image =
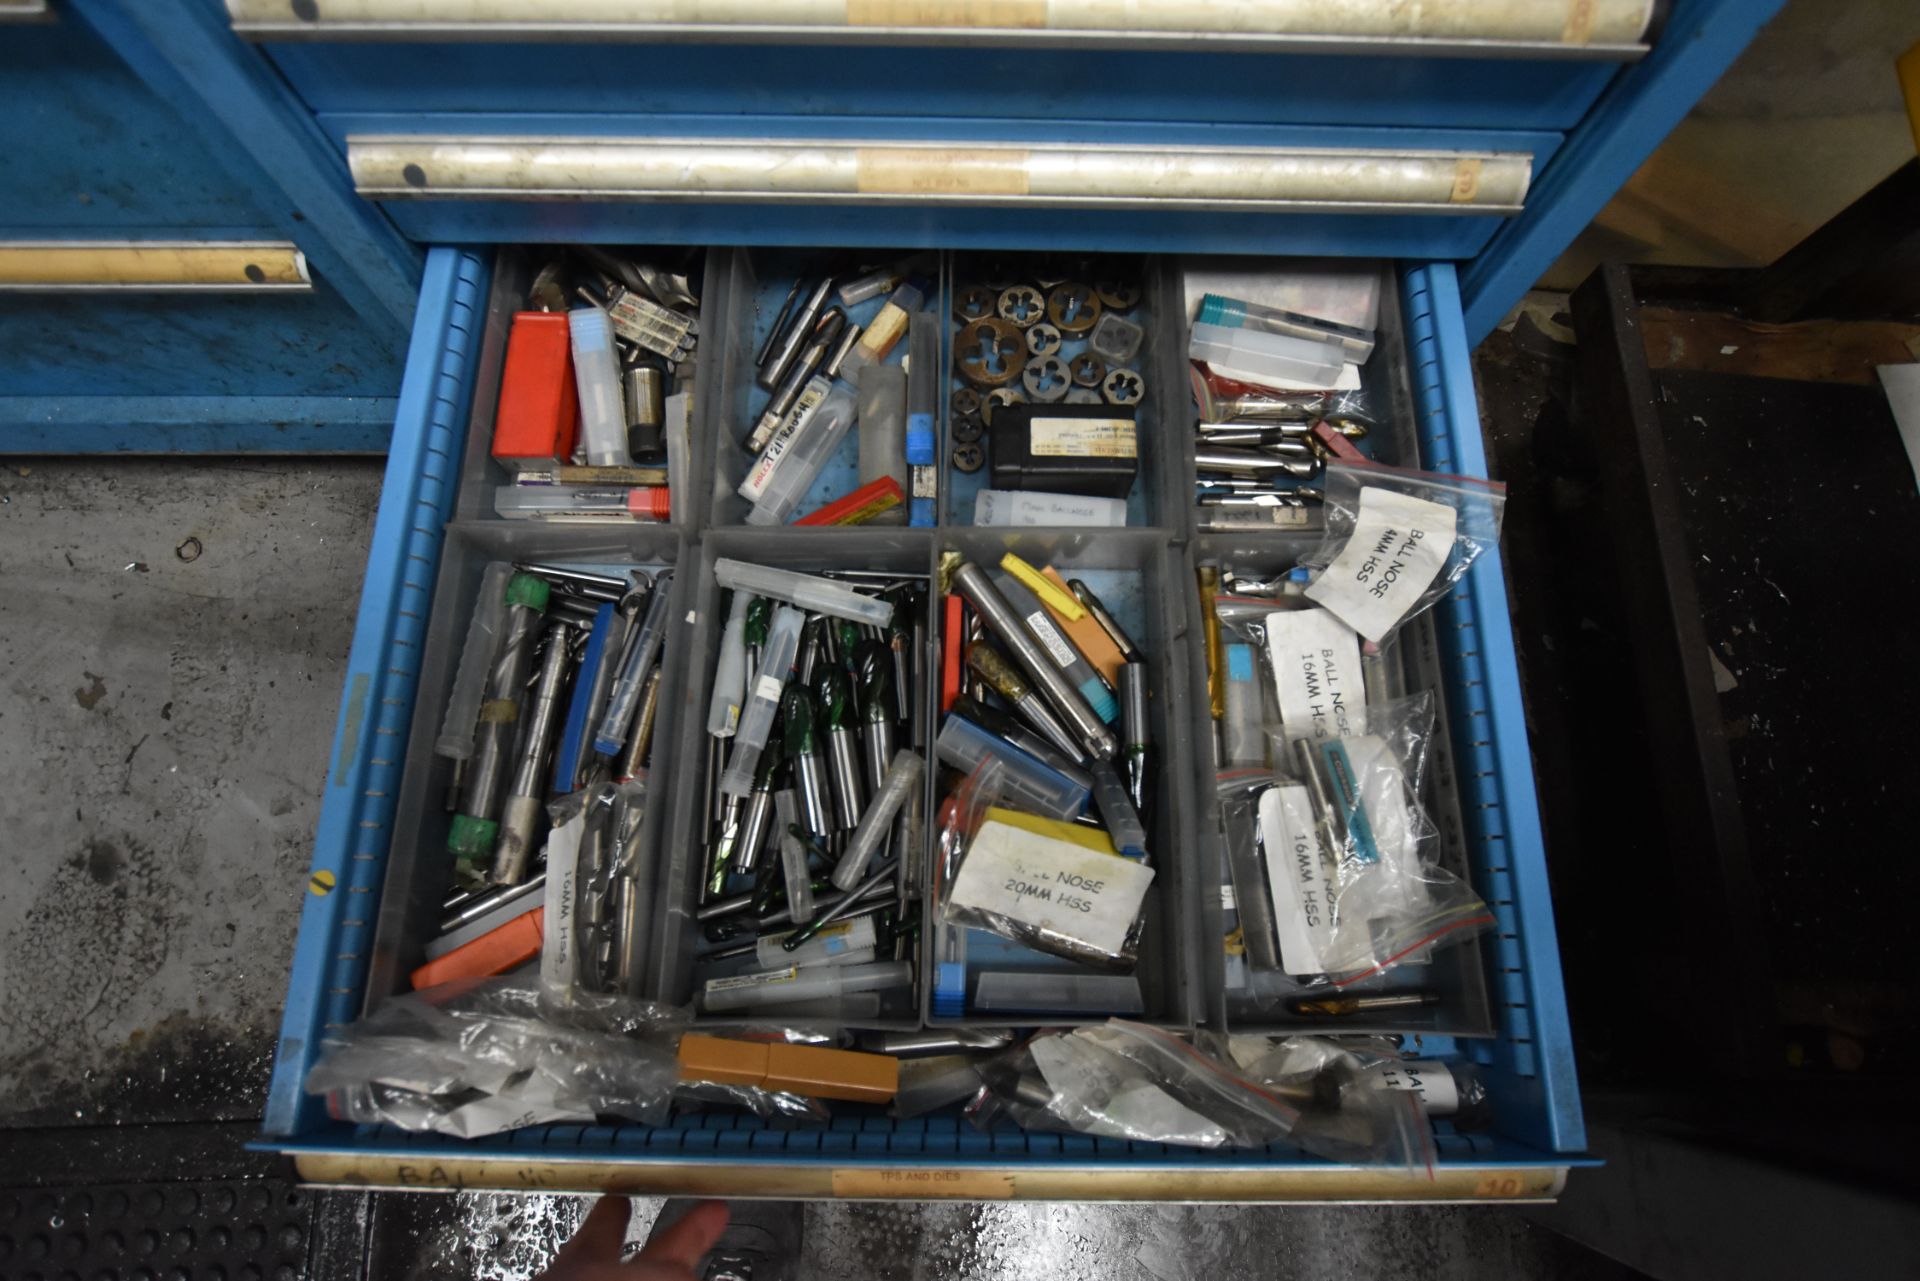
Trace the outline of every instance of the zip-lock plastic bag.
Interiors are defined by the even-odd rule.
[[[1114,1019],[1104,1024],[1042,1033],[979,1067],[985,1088],[969,1107],[968,1118],[983,1126],[1004,1115],[1027,1129],[1058,1130],[1206,1148],[1256,1148],[1287,1138],[1299,1113],[1295,1107],[1240,1075],[1231,1065],[1172,1034],[1138,1023]]]
[[[551,826],[546,848],[547,879],[543,903],[546,910],[540,976],[550,1001],[565,1005],[580,993],[610,993],[622,988],[618,956],[633,945],[621,932],[635,927],[642,887],[637,838],[647,805],[647,776],[644,771],[623,784],[599,780],[555,799],[548,807]]]
[[[1331,919],[1323,928],[1307,931],[1301,946],[1310,948],[1315,958],[1282,967],[1298,975],[1314,964],[1341,988],[1367,980],[1443,946],[1458,943],[1493,924],[1491,912],[1466,881],[1438,864],[1439,834],[1418,800],[1434,723],[1432,698],[1425,693],[1368,710],[1368,732],[1354,737],[1294,740],[1291,747],[1299,788],[1281,787],[1262,795],[1260,824],[1270,857],[1277,842],[1303,867],[1317,859],[1323,878],[1330,870],[1334,887]],[[1283,927],[1280,946],[1285,963],[1289,940]],[[1276,903],[1276,915],[1285,916],[1285,904]]]
[[[1300,1110],[1289,1139],[1302,1149],[1338,1162],[1389,1167],[1416,1177],[1432,1179],[1435,1154],[1430,1120],[1422,1095],[1394,1081],[1390,1075],[1402,1063],[1388,1048],[1369,1045],[1366,1040],[1347,1044],[1327,1037],[1299,1036],[1274,1041],[1261,1037],[1232,1037],[1222,1056],[1230,1059],[1250,1081],[1289,1101]]]
[[[1320,546],[1301,561],[1317,572],[1305,596],[1331,611],[1366,639],[1381,644],[1409,619],[1444,597],[1484,551],[1497,545],[1505,498],[1505,485],[1486,480],[1433,474],[1370,463],[1338,462],[1327,465],[1324,481],[1326,534]]]
[[[1432,1177],[1432,1132],[1419,1096],[1388,1085],[1374,1073],[1393,1060],[1315,1036],[1281,1040],[1199,1034],[1192,1041],[1146,1025],[1117,1019],[1098,1026],[1043,1032],[976,1067],[983,1088],[964,1111],[971,1122],[984,1128],[1003,1116],[1030,1130],[1064,1131],[1204,1148],[1258,1148],[1282,1141],[1333,1161],[1391,1168]]]
[[[709,1101],[744,1107],[764,1117],[819,1119],[826,1111],[813,1100],[742,1086],[681,1080],[676,1050],[689,1019],[685,1010],[619,996],[574,992],[565,1006],[556,1005],[542,986],[525,978],[463,980],[389,999],[329,1040],[305,1082],[307,1093],[326,1095],[334,1112],[355,1123],[381,1123],[472,1138],[533,1124],[588,1122],[604,1114],[655,1125],[666,1123],[676,1100]]]
[[[1005,765],[991,757],[976,768],[942,813],[941,849],[960,852],[941,887],[941,918],[946,924],[982,928],[1025,946],[1111,973],[1130,973],[1137,960],[1142,906],[1155,871],[1143,861],[1122,857],[1104,831],[1027,813],[1004,803]]]

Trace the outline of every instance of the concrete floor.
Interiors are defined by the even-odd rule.
[[[0,826],[11,871],[0,890],[0,1130],[100,1134],[105,1127],[249,1121],[259,1116],[380,477],[375,461],[40,461],[0,468],[0,545],[7,549],[0,618]],[[1567,1277],[1610,1281],[1632,1274],[1503,1210],[1440,1208],[1315,1209],[1086,1206],[841,1205],[810,1206],[804,1276],[906,1278],[1273,1276]],[[373,1232],[366,1274],[383,1278],[526,1277],[578,1221],[577,1199],[474,1196],[382,1200],[388,1230]]]

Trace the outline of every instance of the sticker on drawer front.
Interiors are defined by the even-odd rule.
[[[1050,0],[845,0],[848,25],[911,27],[1043,28],[1048,25]]]
[[[1278,693],[1283,731],[1288,741],[1300,738],[1320,739],[1358,735],[1366,731],[1365,689],[1360,664],[1359,638],[1352,629],[1324,608],[1310,608],[1296,611],[1277,611],[1267,616],[1266,627],[1269,656]]]
[[[989,819],[980,827],[956,876],[948,901],[949,908],[982,911],[1065,936],[1112,955],[1120,953],[1155,872],[1139,863]]]
[[[1332,611],[1362,636],[1379,644],[1418,603],[1439,574],[1453,550],[1458,512],[1453,507],[1378,487],[1362,487],[1352,534],[1329,566],[1306,590],[1307,597]]]
[[[1314,823],[1308,792],[1304,785],[1282,784],[1263,791],[1258,806],[1259,831],[1264,850],[1284,973],[1294,976],[1317,975],[1326,970],[1322,960],[1336,923],[1337,868]]]
[[[1454,203],[1465,203],[1473,201],[1478,195],[1479,184],[1482,162],[1479,158],[1462,158],[1456,162],[1454,179],[1449,200]]]
[[[863,147],[857,150],[856,190],[861,194],[930,195],[1028,195],[1027,152],[1023,149],[907,148]]]
[[[1136,422],[1129,418],[1059,418],[1035,417],[1030,422],[1030,452],[1033,456],[1095,458],[1137,458]]]

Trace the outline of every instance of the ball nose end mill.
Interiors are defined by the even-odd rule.
[[[785,754],[792,766],[800,810],[800,820],[810,833],[823,836],[835,830],[825,771],[825,760],[818,740],[815,699],[806,686],[796,681],[782,695],[781,716]]]

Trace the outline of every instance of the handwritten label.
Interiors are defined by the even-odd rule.
[[[1027,153],[1025,149],[908,148],[864,147],[856,149],[856,189],[860,194],[925,195],[1019,196],[1028,194]]]
[[[1259,831],[1264,849],[1284,972],[1295,977],[1325,973],[1323,958],[1337,923],[1338,866],[1325,847],[1313,818],[1308,790],[1304,785],[1286,784],[1267,789],[1260,797],[1258,809]]]
[[[1457,1083],[1451,1070],[1444,1062],[1409,1060],[1384,1064],[1376,1069],[1377,1078],[1385,1088],[1409,1091],[1419,1094],[1429,1114],[1439,1116],[1452,1115],[1458,1111],[1459,1098]]]
[[[1288,741],[1304,738],[1313,740],[1359,735],[1366,731],[1364,679],[1361,671],[1359,639],[1352,629],[1324,608],[1278,611],[1267,616],[1266,631],[1269,656],[1278,693],[1283,731]]]
[[[1353,532],[1328,568],[1308,587],[1305,596],[1328,609],[1367,639],[1379,643],[1414,609],[1441,572],[1454,547],[1457,513],[1452,507],[1377,487],[1362,487]]]
[[[1112,418],[1034,417],[1029,424],[1030,452],[1035,457],[1137,458],[1137,433],[1134,419],[1118,417]]]
[[[1121,954],[1128,932],[1155,874],[1152,867],[990,819],[980,827],[956,876],[948,906],[989,913],[1070,938],[1109,954]]]
[[[544,890],[544,918],[540,974],[542,986],[551,991],[564,993],[573,987],[578,973],[578,949],[576,945],[576,881],[579,850],[585,826],[585,812],[552,830],[546,843],[547,877]]]

